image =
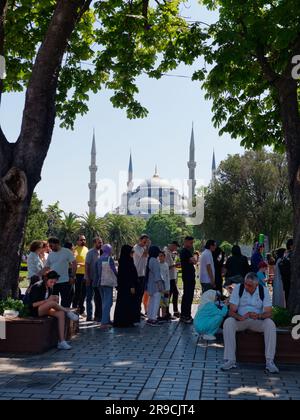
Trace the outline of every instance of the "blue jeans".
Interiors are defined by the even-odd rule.
[[[102,316],[101,323],[102,325],[106,325],[110,323],[110,313],[113,303],[113,288],[111,287],[104,286],[100,286],[100,291],[102,302]]]
[[[86,287],[86,298],[87,314],[87,318],[89,319],[93,319],[93,306],[92,302],[94,299],[95,309],[94,319],[101,322],[102,312],[102,305],[100,292],[98,288],[95,288],[91,285]]]

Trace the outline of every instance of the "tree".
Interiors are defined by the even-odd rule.
[[[208,30],[214,41],[206,59],[215,64],[205,83],[208,98],[213,99],[214,121],[216,126],[223,126],[221,132],[228,132],[235,138],[241,138],[244,145],[248,147],[259,148],[263,145],[273,145],[277,150],[285,147],[288,161],[288,180],[294,211],[294,250],[291,298],[289,304],[290,311],[300,314],[300,143],[299,82],[293,78],[293,57],[300,54],[300,12],[298,0],[281,1],[253,0],[244,1],[234,0],[229,3],[225,0],[217,1],[208,0],[203,2],[210,7],[220,7],[220,20]]]
[[[48,229],[47,233],[48,237],[54,236],[59,237],[62,222],[62,218],[64,213],[62,209],[59,208],[60,204],[61,203],[57,202],[52,205],[49,205],[46,210]]]
[[[128,216],[116,215],[110,215],[105,218],[105,224],[107,228],[107,234],[108,242],[112,245],[114,249],[115,255],[119,258],[122,246],[125,245],[134,245],[136,241],[136,232],[135,227],[133,222],[133,218]]]
[[[86,237],[88,246],[91,248],[93,245],[93,239],[96,237],[101,237],[105,242],[107,239],[107,227],[104,218],[98,218],[96,215],[87,213],[85,216],[81,216],[81,231]]]
[[[226,241],[233,243],[246,242],[251,243],[261,233],[268,235],[271,249],[279,248],[291,233],[292,229],[292,205],[288,189],[287,174],[287,162],[283,155],[264,151],[258,152],[247,152],[242,156],[236,155],[230,156],[220,164],[216,180],[212,183],[206,198],[206,204],[204,228],[207,236],[215,238],[221,242]]]
[[[38,199],[36,193],[34,193],[31,202],[26,225],[25,236],[25,241],[24,243],[26,251],[33,240],[45,240],[47,237],[48,226],[47,223],[47,216],[42,207],[42,201]]]
[[[80,221],[77,215],[71,212],[68,214],[64,213],[64,218],[61,222],[59,238],[61,239],[62,243],[66,242],[70,242],[74,243],[80,231],[81,225]]]
[[[134,97],[138,92],[135,80],[143,71],[150,72],[155,69],[155,65],[158,54],[164,51],[169,42],[176,38],[178,33],[187,30],[186,22],[178,16],[180,0],[169,2],[156,1],[156,7],[150,7],[150,0],[109,0],[105,1],[79,0],[20,0],[16,1],[0,0],[0,55],[5,56],[7,64],[7,79],[0,82],[0,98],[3,93],[26,90],[26,96],[20,133],[16,142],[9,142],[0,127],[0,229],[2,236],[0,247],[2,266],[0,274],[0,294],[4,298],[17,283],[25,225],[33,192],[41,176],[41,172],[51,141],[56,116],[59,116],[64,126],[72,128],[77,114],[84,114],[88,109],[89,92],[97,93],[103,86],[114,91],[112,98],[112,105],[127,109],[129,118],[142,117],[148,113]]]
[[[176,240],[180,243],[182,243],[185,236],[192,235],[192,227],[186,226],[185,220],[182,216],[176,215],[161,214],[157,214],[152,216],[147,222],[146,229],[146,233],[149,235],[153,245],[156,245],[162,248],[163,247]]]

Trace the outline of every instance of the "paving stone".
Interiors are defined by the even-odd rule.
[[[111,331],[107,334],[101,334],[96,328],[82,329],[80,335],[72,342],[73,350],[69,352],[59,352],[55,350],[40,356],[12,357],[0,358],[0,400],[14,399],[19,400],[37,399],[86,400],[153,400],[157,401],[226,400],[283,400],[300,399],[300,367],[282,366],[280,376],[265,376],[263,365],[240,364],[239,369],[233,372],[221,372],[220,367],[223,360],[223,347],[219,344],[209,345],[199,342],[192,326],[184,326],[175,322],[155,330],[142,326],[136,329]]]

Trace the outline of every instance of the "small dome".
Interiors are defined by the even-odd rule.
[[[139,200],[139,206],[141,207],[150,206],[148,205],[154,206],[160,207],[160,203],[157,199],[149,197],[144,197]]]
[[[150,179],[148,179],[141,183],[140,188],[142,189],[151,187],[151,188],[174,189],[168,181],[157,176],[155,176]]]

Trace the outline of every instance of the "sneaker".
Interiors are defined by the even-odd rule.
[[[164,323],[169,322],[169,319],[166,317],[159,317],[158,320],[158,322]]]
[[[268,360],[266,366],[266,370],[265,368],[266,373],[277,374],[279,374],[279,370],[275,364],[273,360]]]
[[[180,321],[186,324],[192,324],[193,322],[193,318],[191,317],[182,317],[181,316]]]
[[[237,367],[236,362],[234,361],[227,361],[221,366],[221,370],[224,371],[229,371],[233,369],[236,369]]]
[[[180,318],[181,315],[179,311],[175,311],[177,312],[174,312],[173,316],[176,318]]]
[[[66,312],[68,313],[66,314],[69,319],[73,321],[77,321],[78,323],[79,319],[79,315],[73,312],[69,311],[70,312]]]
[[[158,321],[151,320],[147,320],[146,323],[148,325],[153,327],[157,327],[161,325]]]
[[[57,348],[59,350],[70,350],[72,347],[65,341],[61,341],[63,342],[59,342]]]
[[[203,335],[203,340],[210,341],[215,341],[216,339],[216,337],[212,335]]]
[[[100,330],[104,331],[108,331],[111,327],[110,324],[101,324],[100,326]]]

